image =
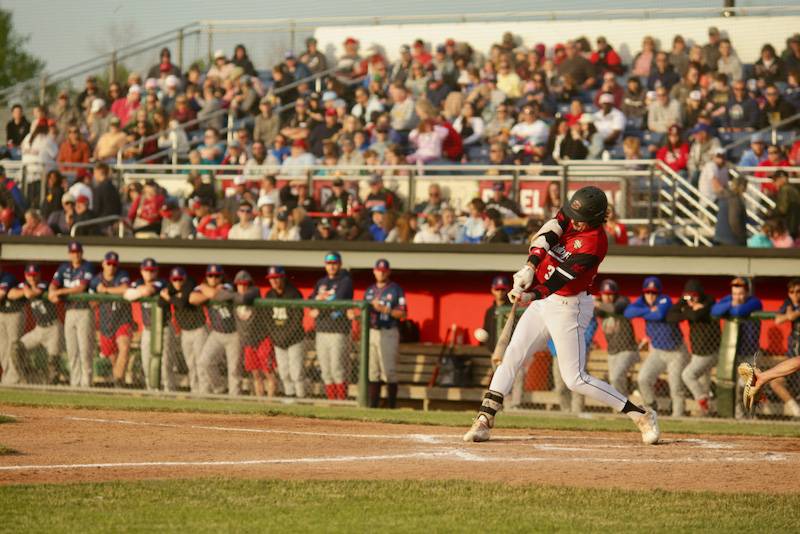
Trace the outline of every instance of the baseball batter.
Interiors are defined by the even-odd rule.
[[[92,382],[92,367],[94,352],[94,322],[88,302],[77,302],[67,301],[64,323],[64,333],[70,369],[70,386],[90,387]],[[83,248],[79,242],[71,242],[68,246],[70,261],[59,266],[48,289],[48,298],[54,304],[66,296],[85,293],[93,277],[93,266],[88,262],[83,260]]]
[[[376,282],[366,290],[364,300],[370,303],[369,316],[370,325],[369,350],[369,406],[377,408],[380,402],[381,382],[387,383],[387,404],[389,408],[396,408],[398,386],[396,370],[400,336],[398,327],[399,321],[405,317],[407,312],[405,295],[403,289],[390,279],[390,265],[387,259],[380,259],[375,262],[373,272]]]
[[[34,327],[12,346],[12,352],[16,361],[25,361],[26,352],[40,346],[44,347],[48,356],[48,383],[57,383],[58,376],[60,344],[61,337],[60,326],[55,305],[43,297],[47,289],[47,284],[41,280],[41,274],[39,266],[35,264],[28,264],[25,268],[25,280],[9,292],[8,298],[29,304],[31,313],[34,323]]]
[[[603,228],[608,204],[604,191],[590,185],[576,192],[554,218],[544,224],[532,239],[527,263],[513,276],[513,286],[508,296],[512,301],[519,299],[521,304],[532,303],[523,313],[506,349],[503,360],[495,373],[472,426],[464,436],[464,441],[488,441],[497,413],[502,409],[504,397],[510,392],[516,375],[530,357],[546,347],[548,339],[552,339],[558,354],[559,369],[568,389],[597,400],[630,417],[640,429],[644,444],[655,444],[660,437],[655,413],[635,405],[610,385],[588,374],[586,370],[587,349],[584,335],[594,311],[593,299],[588,291],[607,252],[607,239]]]

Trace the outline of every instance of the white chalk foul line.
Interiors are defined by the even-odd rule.
[[[505,457],[497,458],[479,455],[463,449],[449,449],[441,452],[420,452],[400,454],[361,456],[350,455],[344,456],[271,459],[199,461],[158,461],[136,462],[118,462],[71,464],[17,465],[0,466],[0,472],[17,471],[145,468],[188,467],[225,467],[271,465],[344,463],[407,460],[438,460],[489,463],[528,463],[541,462],[584,463],[588,462],[642,464],[707,463],[735,463],[759,461],[786,461],[786,456],[768,453],[749,457],[690,458],[616,458],[572,457],[564,458],[542,457]]]
[[[158,423],[144,422],[120,419],[110,419],[75,417],[64,417],[68,420],[112,424],[159,427],[168,428],[188,428],[192,429],[231,432],[275,434],[308,436],[377,439],[391,439],[432,444],[439,443],[440,436],[424,434],[368,434],[297,431],[219,426],[184,424]]]

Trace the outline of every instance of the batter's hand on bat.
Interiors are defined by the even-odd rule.
[[[526,264],[523,268],[516,272],[513,276],[513,285],[514,289],[520,288],[523,291],[529,288],[533,282],[534,278],[534,269],[530,265]]]
[[[517,300],[519,305],[526,305],[530,303],[533,299],[533,295],[524,291],[521,288],[515,287],[509,292],[508,297],[510,302],[513,303]]]

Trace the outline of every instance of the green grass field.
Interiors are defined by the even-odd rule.
[[[1,532],[217,532],[226,531],[421,532],[490,531],[497,532],[607,531],[656,532],[768,532],[791,531],[797,528],[800,506],[800,495],[730,494],[708,492],[601,490],[457,481],[319,481],[233,480],[220,477],[184,480],[0,486]],[[54,393],[24,390],[0,390],[0,406],[13,415],[13,406],[37,406],[148,411],[167,411],[308,417],[410,424],[466,426],[473,413],[371,410],[343,407],[273,404],[231,400],[168,399],[129,395]],[[589,419],[542,414],[504,414],[498,426],[509,428],[556,429],[631,432],[629,421],[618,417],[599,415]],[[664,432],[782,436],[800,437],[800,425],[746,421],[663,421]],[[0,422],[14,424],[9,417],[1,417]]]
[[[454,481],[443,482],[255,481],[207,479],[203,480],[5,487],[0,490],[0,512],[5,532],[150,532],[154,531],[207,532],[384,532],[481,532],[624,531],[649,532],[786,532],[795,529],[800,496],[720,495],[711,493],[608,491],[522,486]]]

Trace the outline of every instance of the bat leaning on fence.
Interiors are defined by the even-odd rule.
[[[428,383],[428,387],[432,387],[436,385],[442,364],[446,356],[452,354],[454,350],[456,338],[456,335],[458,327],[456,323],[453,323],[445,335],[437,362],[434,368],[430,379]]]
[[[510,341],[516,319],[516,313],[519,301],[518,299],[513,302],[509,315],[499,336],[498,337],[491,359],[492,365],[496,369],[502,361],[506,349]]]

